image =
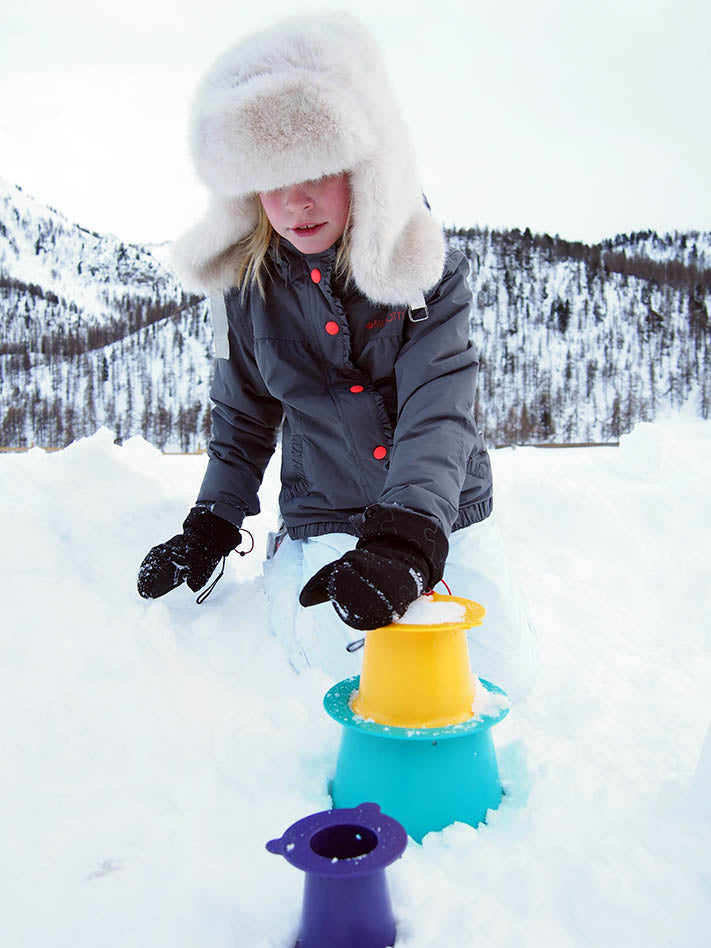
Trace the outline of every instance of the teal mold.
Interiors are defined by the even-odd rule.
[[[333,805],[337,808],[355,807],[365,801],[375,801],[383,811],[403,825],[409,836],[419,843],[428,832],[440,830],[454,822],[463,822],[475,827],[485,819],[487,811],[499,807],[502,793],[491,729],[507,715],[508,708],[458,724],[432,728],[408,728],[388,726],[361,718],[350,709],[350,699],[359,686],[359,675],[340,682],[328,691],[324,699],[325,711],[344,728],[331,791]],[[482,684],[489,692],[504,694],[496,685],[482,680]]]

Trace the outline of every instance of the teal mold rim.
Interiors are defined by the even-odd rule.
[[[323,700],[324,707],[329,716],[342,726],[352,728],[362,733],[397,740],[412,740],[429,741],[451,739],[487,730],[502,720],[509,713],[509,706],[489,715],[481,715],[460,723],[434,727],[399,727],[380,724],[363,718],[352,711],[350,704],[353,694],[359,688],[360,676],[353,676],[337,683],[326,694]],[[497,686],[483,679],[479,679],[484,688],[489,692],[506,696],[506,692]]]

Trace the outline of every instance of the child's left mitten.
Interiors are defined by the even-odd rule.
[[[144,598],[157,598],[186,582],[191,590],[196,591],[206,584],[221,559],[240,543],[241,533],[235,525],[215,515],[205,507],[195,506],[189,513],[183,524],[183,532],[152,548],[142,562],[138,572],[137,585],[139,594]]]

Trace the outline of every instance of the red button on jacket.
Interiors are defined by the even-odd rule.
[[[385,446],[379,445],[373,451],[373,455],[375,459],[380,460],[384,459],[387,454],[387,450]]]
[[[328,321],[325,325],[325,331],[330,335],[335,335],[339,333],[340,329],[338,323],[334,321]]]
[[[361,385],[357,384],[350,386],[350,392],[353,393],[360,393],[364,391],[364,387]]]
[[[318,268],[313,268],[310,275],[313,282],[318,284],[322,278],[322,274]]]

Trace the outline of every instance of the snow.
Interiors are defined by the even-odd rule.
[[[511,705],[508,697],[504,692],[490,690],[484,687],[478,676],[474,675],[474,698],[472,704],[472,715],[474,719],[483,719],[487,717],[494,717],[500,712],[509,709]]]
[[[400,619],[396,620],[396,623],[417,625],[429,625],[459,622],[463,620],[465,613],[464,607],[456,602],[436,601],[424,594],[412,603]]]
[[[296,937],[304,876],[264,847],[296,820],[326,808],[341,730],[320,707],[331,680],[318,670],[294,675],[278,642],[265,633],[260,574],[267,530],[273,526],[278,471],[269,468],[262,496],[264,512],[248,524],[257,542],[253,555],[228,560],[226,575],[202,607],[185,587],[154,603],[138,599],[135,572],[148,547],[176,532],[195,496],[205,464],[205,456],[164,456],[139,438],[119,445],[105,429],[59,452],[0,455],[3,514],[0,692],[4,778],[0,784],[3,945],[42,948],[150,946],[154,948],[291,948]],[[397,947],[578,948],[591,945],[632,948],[698,948],[708,944],[711,921],[711,738],[705,739],[711,714],[710,515],[711,423],[679,414],[634,429],[617,448],[553,450],[522,448],[492,452],[498,519],[541,632],[543,667],[535,687],[493,731],[506,797],[478,830],[459,823],[409,846],[387,874],[398,925]]]

